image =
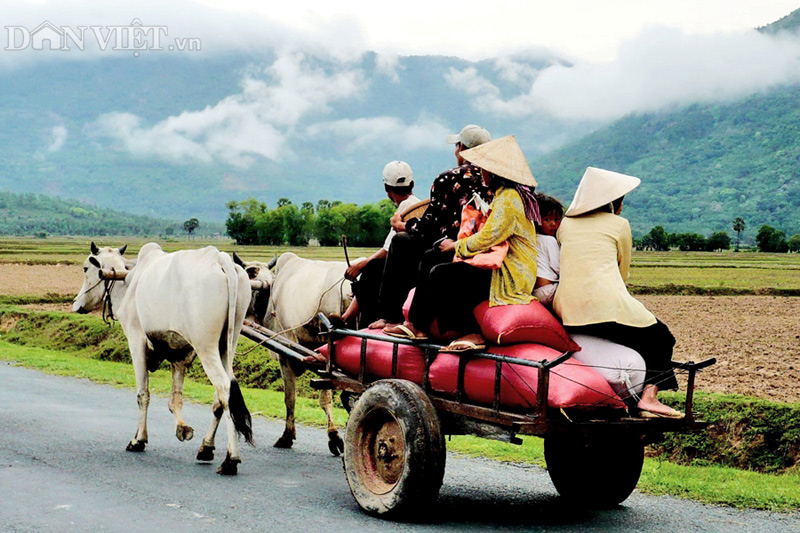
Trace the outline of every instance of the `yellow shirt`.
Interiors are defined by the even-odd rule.
[[[528,303],[534,299],[532,294],[535,284],[537,268],[536,236],[534,224],[526,218],[522,201],[516,190],[509,188],[502,188],[497,191],[491,206],[492,210],[483,228],[474,235],[456,241],[455,254],[462,258],[468,258],[487,251],[493,246],[508,240],[509,244],[508,253],[499,269],[493,270],[490,291],[490,306]]]
[[[642,303],[632,297],[627,290],[625,282],[629,275],[632,241],[630,226],[626,219],[610,213],[595,212],[591,214],[564,218],[556,236],[561,244],[561,265],[560,280],[553,304],[554,309],[568,327],[608,322],[612,322],[635,327],[646,327],[656,323],[656,318]]]

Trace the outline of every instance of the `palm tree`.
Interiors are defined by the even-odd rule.
[[[736,217],[733,221],[733,230],[737,232],[737,236],[736,251],[740,250],[739,249],[740,241],[740,235],[742,231],[744,231],[746,225],[744,219],[740,217]]]

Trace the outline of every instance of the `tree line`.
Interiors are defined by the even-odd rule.
[[[668,233],[663,226],[655,226],[646,234],[638,239],[634,239],[634,246],[639,250],[665,251],[676,248],[682,251],[716,251],[727,250],[731,248],[731,239],[727,232],[723,231],[714,232],[707,237],[697,233]],[[800,252],[800,234],[796,234],[787,239],[784,232],[765,224],[760,227],[756,237],[756,244],[760,252],[775,252],[779,253],[792,252]],[[745,228],[745,222],[740,216],[733,220],[732,228],[737,234],[736,250],[739,250],[740,234]]]
[[[342,235],[346,235],[350,245],[370,247],[379,246],[384,242],[389,226],[389,221],[396,208],[387,198],[375,204],[359,205],[337,201],[320,200],[316,205],[305,201],[299,207],[286,198],[279,199],[276,208],[269,209],[267,204],[251,198],[241,201],[230,201],[227,205],[229,213],[226,222],[227,234],[239,244],[250,245],[273,245],[288,244],[294,246],[306,246],[312,238],[322,246],[333,246],[339,244]]]

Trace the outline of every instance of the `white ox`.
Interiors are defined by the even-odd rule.
[[[251,277],[270,284],[269,298],[265,313],[255,315],[256,321],[294,341],[313,349],[321,345],[325,340],[319,337],[318,313],[343,313],[351,298],[351,284],[343,278],[347,266],[345,262],[308,260],[288,251],[278,258],[274,275],[267,264],[258,262],[242,262],[234,253],[234,260],[239,261]],[[284,386],[286,413],[285,431],[273,446],[281,448],[290,448],[296,438],[295,420],[296,376],[303,371],[303,367],[294,363],[286,357],[278,355]],[[343,450],[344,444],[332,419],[332,391],[320,391],[319,403],[326,415],[330,451],[336,456]]]
[[[182,420],[183,384],[186,369],[197,356],[215,390],[212,422],[197,454],[198,461],[213,461],[215,435],[222,415],[227,419],[227,457],[216,472],[228,475],[236,475],[240,461],[238,434],[252,444],[251,418],[233,373],[233,357],[250,298],[250,284],[245,272],[234,264],[229,255],[209,246],[199,250],[187,250],[166,254],[157,243],[147,243],[139,252],[137,261],[123,281],[109,282],[100,279],[100,270],[114,269],[120,271],[126,270],[125,249],[98,248],[92,243],[91,254],[84,263],[85,282],[73,305],[73,311],[84,313],[99,308],[107,299],[127,338],[137,381],[137,398],[140,412],[136,434],[127,446],[126,451],[142,452],[148,440],[147,413],[150,399],[148,370],[154,372],[165,359],[172,365],[172,391],[169,407],[175,418],[177,438],[181,441],[192,439],[195,431]]]

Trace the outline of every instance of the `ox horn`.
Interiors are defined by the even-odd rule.
[[[107,269],[101,269],[99,275],[100,279],[107,280],[124,280],[130,271],[128,270],[117,270],[113,268]]]
[[[271,269],[276,265],[278,257],[276,254],[270,261],[268,264],[268,269]]]
[[[127,244],[126,244],[119,248],[118,247],[118,251],[120,255],[123,255],[125,252],[127,248]]]
[[[90,247],[91,253],[92,255],[96,255],[99,253],[99,249],[94,242],[95,241],[92,241]]]
[[[246,268],[244,262],[238,255],[234,250],[233,254],[233,257],[234,263],[242,267],[242,268]]]

